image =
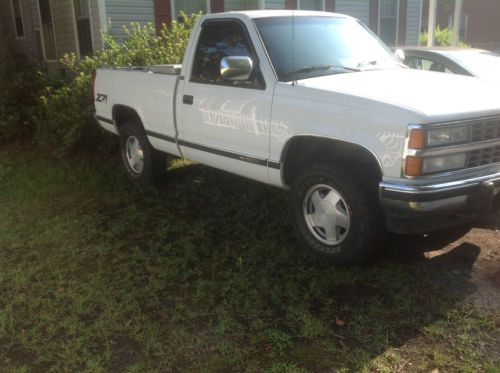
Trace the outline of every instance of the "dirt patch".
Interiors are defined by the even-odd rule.
[[[468,299],[474,303],[476,307],[492,316],[496,322],[500,324],[500,212],[496,212],[478,221],[471,226],[454,228],[436,232],[427,235],[411,236],[392,235],[389,239],[389,246],[384,259],[408,263],[419,263],[452,291],[466,293]],[[450,281],[442,274],[446,271],[467,277],[466,281],[461,281],[459,286]]]
[[[390,235],[388,247],[382,260],[386,260],[409,264],[421,265],[433,279],[451,293],[458,294],[466,300],[472,302],[479,311],[493,322],[495,326],[489,335],[489,341],[484,347],[484,354],[492,361],[500,361],[500,214],[500,210],[478,221],[471,226],[454,228],[418,236]]]

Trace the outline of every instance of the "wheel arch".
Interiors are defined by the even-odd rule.
[[[112,109],[112,116],[117,132],[119,132],[121,126],[126,123],[130,121],[134,122],[144,130],[145,130],[144,126],[144,122],[141,116],[136,109],[130,106],[121,104],[115,104]]]
[[[305,166],[314,162],[328,161],[332,161],[336,159],[346,159],[354,161],[358,164],[366,164],[370,165],[374,175],[381,179],[383,175],[383,168],[381,162],[374,152],[364,146],[347,141],[329,137],[310,135],[296,135],[287,140],[281,153],[280,160],[282,167],[281,175],[282,181],[285,186],[290,186],[297,175]]]

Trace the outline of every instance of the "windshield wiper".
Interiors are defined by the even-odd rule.
[[[361,62],[356,66],[359,68],[361,68],[368,65],[373,66],[377,65],[378,63],[378,61],[374,60],[370,61],[367,61]]]
[[[380,61],[374,60],[370,60],[372,61],[366,61],[358,63],[357,67],[361,70],[365,70],[367,66],[373,66],[374,68],[372,69],[376,69],[379,70],[385,68],[390,68],[390,66],[386,64],[380,64]],[[395,61],[397,66],[405,68],[409,68],[404,63],[397,61]],[[378,67],[374,67],[376,66],[378,66]]]
[[[317,64],[319,65],[315,65],[304,67],[286,72],[286,75],[289,76],[293,74],[300,73],[309,73],[315,71],[323,70],[327,70],[335,68],[351,71],[359,72],[360,70],[359,68],[355,68],[343,66],[334,65],[330,64]]]

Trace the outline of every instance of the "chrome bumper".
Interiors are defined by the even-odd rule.
[[[447,182],[421,185],[414,185],[380,182],[379,195],[382,207],[386,214],[387,225],[389,230],[401,233],[421,233],[459,224],[473,220],[486,213],[497,208],[500,203],[500,172],[497,173]]]

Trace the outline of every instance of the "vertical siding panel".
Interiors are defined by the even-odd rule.
[[[94,53],[97,49],[101,49],[103,47],[102,32],[105,30],[101,30],[102,21],[100,17],[98,0],[90,0],[90,17],[92,28],[91,28],[93,40]]]
[[[76,53],[77,49],[76,44],[76,37],[74,23],[74,15],[71,0],[51,0],[52,6],[52,15],[55,34],[57,53],[58,58],[62,57],[65,53],[74,52]]]
[[[370,0],[370,8],[369,25],[370,29],[377,34],[379,33],[379,0]]]
[[[419,40],[421,15],[420,13],[421,11],[422,0],[408,0],[408,4],[406,24],[406,35],[405,44],[412,46],[418,45]]]
[[[335,12],[349,15],[358,19],[364,23],[368,25],[370,18],[370,0],[336,0],[335,5]]]
[[[123,29],[123,26],[129,26],[131,22],[137,22],[142,25],[149,23],[156,24],[154,5],[154,0],[106,0],[106,10],[107,18],[111,20],[111,24],[109,28],[109,34],[113,36],[118,41],[122,41],[126,38],[126,34]]]
[[[399,9],[398,35],[398,38],[397,45],[401,46],[405,44],[406,40],[406,29],[407,17],[408,1],[406,0],[400,0]]]

